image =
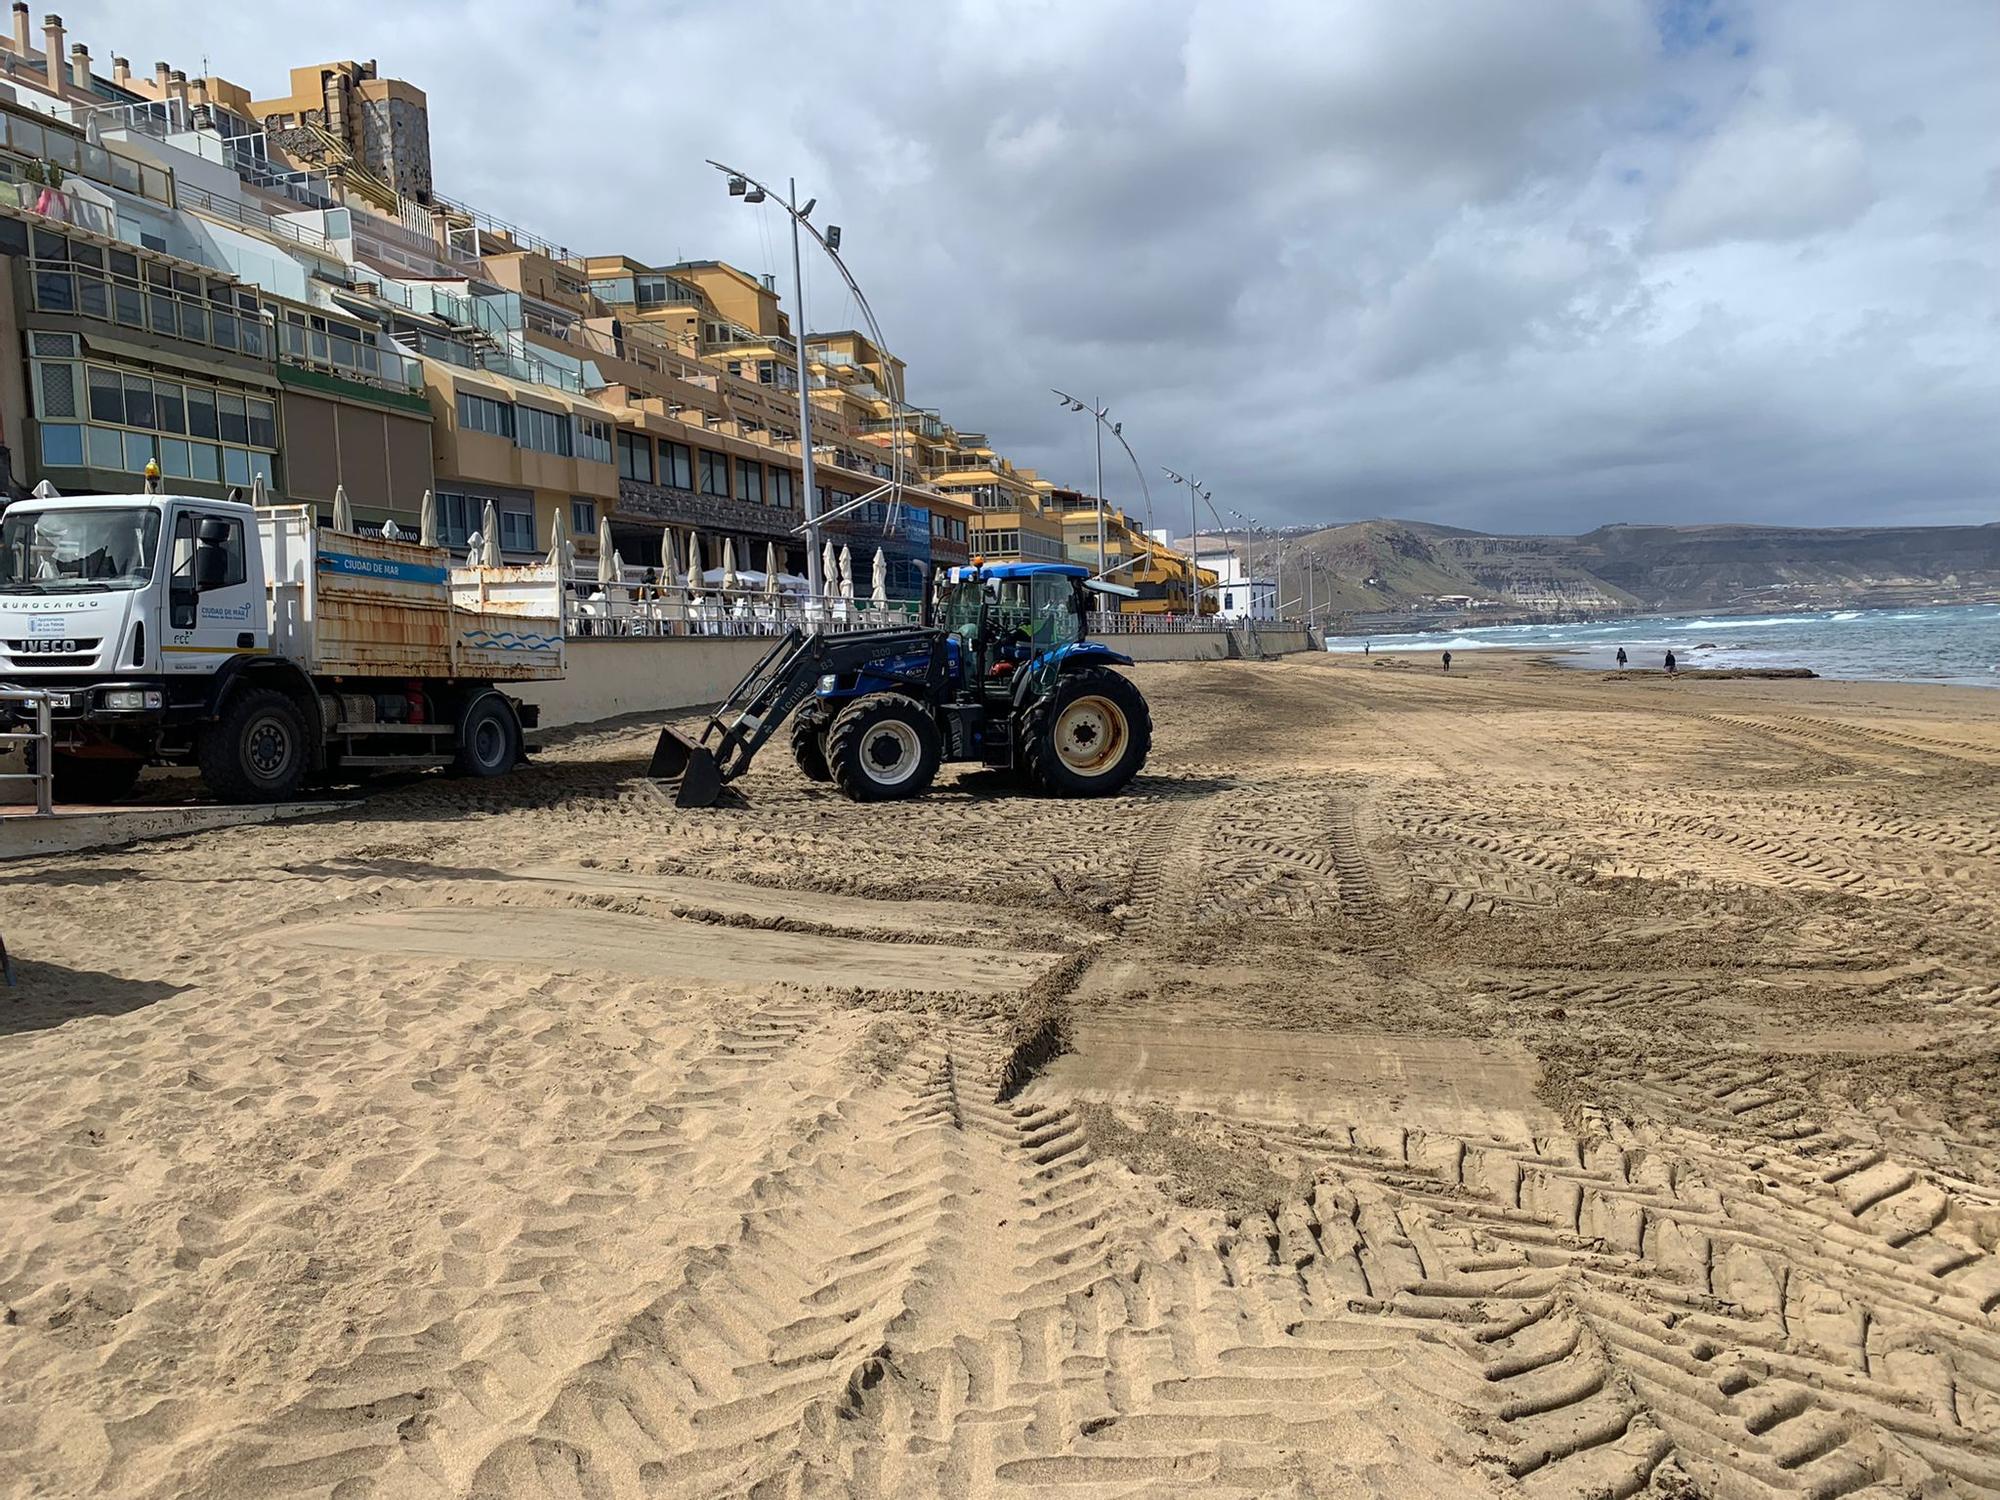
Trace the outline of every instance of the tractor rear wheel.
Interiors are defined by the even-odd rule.
[[[854,700],[835,717],[826,734],[825,753],[832,780],[845,795],[857,801],[895,800],[919,795],[931,785],[941,758],[940,738],[934,720],[921,704],[898,693],[877,693]]]
[[[831,779],[825,743],[827,720],[823,712],[815,707],[805,707],[795,712],[791,726],[791,749],[799,770],[809,781],[824,782]]]
[[[1125,786],[1144,764],[1150,751],[1152,731],[1149,708],[1140,690],[1120,673],[1093,666],[1060,676],[1052,690],[1027,710],[1020,742],[1026,769],[1032,782],[1047,793],[1066,796],[1110,795]]]

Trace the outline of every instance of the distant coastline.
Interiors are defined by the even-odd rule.
[[[1426,651],[1535,650],[1559,653],[1563,666],[1602,670],[1616,668],[1616,651],[1623,646],[1633,667],[1658,667],[1670,648],[1681,665],[1692,668],[1808,668],[1825,677],[1858,680],[1951,683],[2000,689],[2000,602],[1872,609],[1844,609],[1758,614],[1711,611],[1683,614],[1635,614],[1573,622],[1452,627],[1327,638],[1327,650],[1338,653]]]

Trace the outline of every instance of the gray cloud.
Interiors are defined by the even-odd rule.
[[[93,2],[65,9],[94,52],[199,64],[269,92],[292,64],[359,54],[427,89],[444,188],[571,247],[655,258],[716,254],[754,270],[788,270],[781,222],[725,199],[704,156],[799,180],[847,230],[849,259],[912,374],[911,394],[1056,478],[1088,479],[1089,430],[1046,395],[1050,384],[1105,396],[1143,459],[1200,472],[1228,504],[1276,523],[1394,513],[1493,528],[1584,528],[1606,520],[1956,521],[1993,519],[2000,490],[2000,95],[2000,15],[1984,0],[1831,7],[1805,0],[1131,0],[938,0],[919,12],[881,0],[851,5],[460,0],[306,8],[214,0],[193,37],[185,13]],[[816,325],[853,322],[844,290],[824,267],[808,288]],[[1136,484],[1108,468],[1114,498],[1139,504]]]
[[[1802,113],[1791,107],[1789,80],[1774,73],[1755,84],[1738,112],[1702,143],[1659,208],[1652,241],[1663,249],[1691,248],[1731,240],[1792,240],[1851,225],[1874,200],[1866,148],[1855,127],[1826,110]],[[1907,116],[1894,127],[1904,134],[1921,123]]]

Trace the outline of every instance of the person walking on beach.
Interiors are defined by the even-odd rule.
[[[1621,647],[1617,649],[1616,660],[1618,668],[1622,671],[1627,665],[1628,658],[1625,648]]]
[[[1665,654],[1664,665],[1666,672],[1670,675],[1674,675],[1678,672],[1675,654],[1670,648]]]
[[[1450,671],[1452,656],[1451,651],[1445,651],[1442,655],[1443,670],[1447,673]]]

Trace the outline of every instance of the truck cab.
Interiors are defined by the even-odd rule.
[[[252,508],[241,503],[155,496],[36,499],[12,506],[0,518],[0,636],[10,678],[54,686],[62,678],[87,678],[101,692],[107,674],[155,680],[147,685],[164,689],[166,678],[204,675],[240,652],[268,649],[264,582]]]
[[[0,514],[0,681],[50,692],[59,771],[70,792],[91,801],[128,791],[165,728],[206,714],[215,675],[237,657],[269,650],[264,584],[253,508],[237,502],[140,494],[65,498],[36,496]]]

